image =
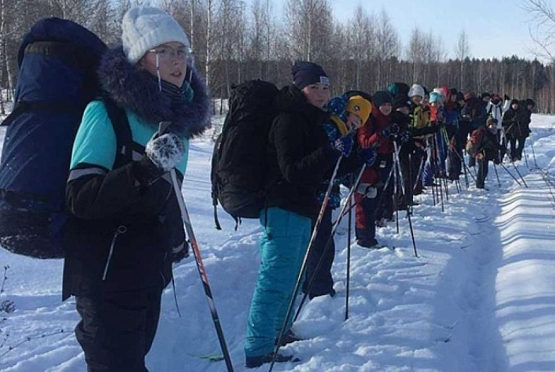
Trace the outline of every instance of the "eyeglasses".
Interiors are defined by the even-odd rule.
[[[171,61],[177,58],[179,60],[188,62],[192,62],[194,58],[192,50],[190,47],[181,48],[176,50],[172,47],[164,45],[154,49],[148,51],[151,53],[155,53],[158,57],[160,61],[166,62]]]

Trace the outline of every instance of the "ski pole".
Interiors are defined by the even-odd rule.
[[[522,175],[514,163],[513,161],[512,164],[515,170],[519,176],[526,188],[528,188],[528,186],[525,181]]]
[[[393,167],[389,173],[384,186],[383,189],[386,189],[388,186],[392,177]],[[383,201],[385,193],[384,195],[383,191],[380,195],[377,205],[375,209],[377,210],[381,205]],[[361,203],[355,201],[355,202],[350,208],[349,206],[349,211],[345,211],[341,217],[343,217],[352,209]],[[362,200],[372,191],[368,190],[363,196]],[[332,223],[335,224],[336,220]]]
[[[522,186],[522,185],[518,179],[509,171],[503,163],[500,164],[505,171],[521,186]]]
[[[268,372],[272,371],[275,363],[275,359],[278,353],[292,312],[299,289],[303,279],[306,268],[308,258],[318,232],[326,209],[328,204],[330,195],[333,187],[334,181],[337,175],[343,156],[342,154],[337,161],[324,197],[323,203],[314,227],[312,233],[310,240],[299,271],[294,289],[283,324],[281,329],[276,347],[270,365]]]
[[[171,173],[171,177],[173,188],[177,198],[182,218],[191,246],[193,250],[197,267],[208,303],[211,315],[217,334],[228,372],[234,372],[232,363],[218,315],[208,278],[203,262],[199,246],[194,233],[189,215],[177,179],[175,169],[172,169]]]
[[[393,163],[394,171],[394,189],[392,195],[392,200],[396,218],[396,234],[399,234],[399,225],[397,196],[399,180],[398,179],[398,174],[397,169],[396,158],[394,158],[394,165]],[[396,145],[395,141],[392,142]]]
[[[398,170],[400,174],[401,181],[401,185],[404,195],[406,205],[408,203],[407,196],[404,192],[406,189],[399,161],[399,151],[396,142],[394,142],[395,151],[397,162]],[[414,251],[415,257],[418,257],[416,245],[413,228],[412,224],[411,215],[411,214],[407,207],[407,217],[409,224]]]
[[[470,170],[468,166],[467,166],[463,156],[457,152],[457,154],[461,160],[463,164],[465,171],[465,179],[467,188],[469,187],[469,183],[467,175],[467,171],[469,173],[475,183],[476,181],[476,179]]]
[[[345,320],[348,320],[349,316],[349,306],[350,284],[350,275],[351,253],[351,246],[352,224],[352,198],[348,199],[349,205],[348,229],[347,250],[347,266],[346,271],[347,269],[346,276],[346,295],[345,316]],[[353,178],[351,174],[351,186],[353,183]]]
[[[439,151],[437,142],[437,138],[434,136],[436,155],[437,153],[436,160],[436,165],[438,168],[441,173],[440,161],[439,156]],[[443,194],[441,178],[440,177],[439,184],[439,192],[441,200],[441,209],[443,213],[445,211],[444,206]]]
[[[406,185],[407,192],[410,193],[408,197],[409,203],[410,201],[410,207],[408,204],[407,206],[412,212],[413,208],[414,200],[412,180],[413,180],[412,161],[412,154],[409,153],[408,157],[408,161],[409,167],[408,166],[409,174],[408,178],[409,182],[409,185]]]
[[[425,163],[426,156],[424,155],[422,155],[420,164],[417,176],[416,181],[413,187],[413,191],[415,191],[420,181],[421,175],[422,174]]]
[[[345,214],[344,213],[347,208],[349,204],[346,202],[343,206],[339,217],[334,224],[330,235],[327,240],[323,251],[321,256],[316,265],[313,273],[310,278],[308,278],[306,289],[301,301],[297,309],[293,322],[297,320],[303,306],[309,294],[313,284],[316,274],[321,266],[326,252],[329,248],[342,219]],[[366,169],[366,164],[364,164],[360,171],[358,176],[347,197],[347,201],[351,200],[351,199],[359,184],[365,169]]]
[[[495,172],[499,187],[501,187],[501,185],[498,173],[496,164],[495,163],[494,161],[494,168]]]
[[[534,145],[533,141],[530,142],[531,145],[533,156],[535,167],[539,169],[540,167],[538,166],[535,152]]]

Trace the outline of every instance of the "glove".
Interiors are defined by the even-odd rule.
[[[173,133],[165,133],[159,136],[157,132],[149,141],[146,146],[145,155],[137,164],[137,177],[142,184],[147,184],[162,176],[163,174],[172,170],[182,160],[185,150],[185,146],[179,137]]]
[[[403,131],[399,136],[400,141],[404,143],[407,143],[411,141],[412,137],[411,133],[408,131]]]
[[[504,100],[510,100],[510,98],[506,93],[504,96]]]
[[[392,123],[392,124],[382,131],[382,136],[386,138],[390,138],[390,137],[398,134],[399,132],[399,128],[398,124],[394,123]]]
[[[354,144],[354,141],[351,135],[345,135],[334,142],[332,147],[337,151],[341,153],[344,157],[348,157],[350,154]]]
[[[362,160],[368,167],[372,167],[375,163],[377,159],[377,152],[372,148],[364,148],[360,151],[360,155],[362,159]]]
[[[377,194],[377,188],[368,183],[364,183],[360,182],[356,190],[357,193],[362,195],[364,197],[371,199],[375,198]]]
[[[178,263],[185,258],[189,257],[189,245],[187,241],[183,241],[185,242],[181,245],[177,247],[172,249],[172,254],[171,252],[172,258],[172,262],[174,263]]]

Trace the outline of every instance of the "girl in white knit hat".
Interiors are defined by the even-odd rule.
[[[122,22],[122,47],[107,51],[97,72],[107,98],[88,103],[74,144],[66,196],[67,206],[71,216],[66,235],[66,257],[64,269],[64,298],[74,295],[81,320],[76,328],[76,336],[83,349],[89,371],[146,372],[145,357],[151,347],[158,324],[162,291],[172,280],[172,263],[187,257],[188,251],[177,196],[173,191],[169,172],[175,170],[180,181],[185,173],[190,138],[201,133],[209,124],[209,100],[204,83],[192,66],[190,44],[184,31],[168,13],[152,7],[134,7],[126,13]],[[157,133],[160,121],[172,123],[166,133]]]

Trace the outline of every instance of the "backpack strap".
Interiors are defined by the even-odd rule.
[[[118,155],[123,155],[125,161],[133,161],[132,152],[132,144],[133,140],[130,125],[125,110],[117,105],[113,100],[105,96],[99,98],[104,104],[110,120],[113,126],[116,136]]]

